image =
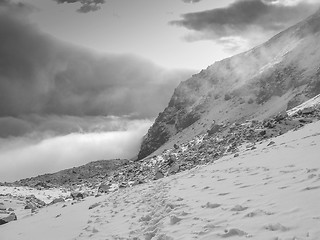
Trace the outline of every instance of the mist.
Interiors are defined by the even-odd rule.
[[[126,127],[115,131],[83,133],[71,133],[67,135],[59,136],[51,136],[45,137],[40,140],[35,138],[27,137],[20,137],[0,139],[1,146],[0,151],[1,166],[0,171],[0,181],[12,181],[45,173],[52,173],[64,169],[82,165],[94,160],[119,159],[130,159],[136,155],[139,149],[141,141],[141,137],[146,133],[152,122],[148,120],[136,120],[134,121],[126,122]]]

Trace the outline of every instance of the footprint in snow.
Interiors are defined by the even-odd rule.
[[[239,229],[233,228],[232,229],[227,230],[226,229],[224,234],[219,234],[220,237],[225,238],[237,236],[246,236],[249,234]]]
[[[240,205],[237,205],[230,209],[232,211],[243,211],[247,209],[248,209],[248,207],[244,207]]]
[[[224,193],[219,193],[218,196],[224,196],[229,194],[231,193],[228,192]]]
[[[279,223],[275,223],[277,224],[271,224],[264,226],[265,229],[271,231],[282,231],[280,232],[288,231],[290,228],[284,226]]]
[[[244,216],[247,217],[251,217],[249,218],[253,217],[267,215],[271,215],[275,214],[271,212],[267,212],[259,209],[252,212],[250,212]]]
[[[210,209],[216,208],[221,206],[221,204],[207,202],[206,205],[203,205],[200,207],[205,208],[212,208]]]
[[[312,187],[307,187],[301,190],[304,191],[315,190],[320,188],[320,186],[316,186]]]

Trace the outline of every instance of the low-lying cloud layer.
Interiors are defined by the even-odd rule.
[[[115,131],[82,133],[77,132],[62,136],[49,137],[39,140],[29,137],[23,137],[0,139],[0,181],[12,181],[41,174],[54,172],[63,169],[81,165],[93,161],[103,159],[131,158],[136,155],[139,149],[141,141],[141,137],[151,125],[151,121],[147,120],[142,120],[126,121],[122,120],[116,124],[124,124]]]
[[[170,24],[184,27],[196,32],[186,37],[187,40],[192,41],[207,39],[211,39],[220,43],[231,50],[243,47],[247,48],[267,40],[268,38],[305,18],[313,13],[320,5],[320,1],[310,0],[238,0],[224,8],[218,8],[199,12],[189,13],[182,15],[182,19],[170,22]]]
[[[41,173],[50,172],[100,159],[131,157],[136,156],[142,138],[151,124],[151,120],[140,119],[154,119],[161,110],[166,106],[173,91],[180,81],[187,79],[193,72],[182,70],[167,70],[139,57],[130,55],[98,54],[70,44],[63,43],[51,37],[40,32],[34,25],[30,24],[27,17],[33,6],[5,1],[0,1],[0,141],[0,159],[2,180],[15,179]],[[79,1],[84,4],[93,2],[92,1]],[[97,4],[103,1],[94,1]]]

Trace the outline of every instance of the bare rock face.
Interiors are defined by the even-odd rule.
[[[307,19],[273,37],[265,43],[248,51],[215,63],[199,73],[194,75],[189,79],[181,83],[176,89],[166,109],[159,115],[143,140],[139,154],[137,159],[143,159],[167,142],[172,140],[176,134],[182,131],[187,133],[191,129],[195,129],[192,137],[205,129],[196,130],[195,125],[201,123],[206,119],[216,120],[218,124],[225,120],[232,122],[254,115],[258,110],[265,106],[266,118],[273,114],[272,107],[280,108],[278,112],[296,106],[320,93],[320,10]]]

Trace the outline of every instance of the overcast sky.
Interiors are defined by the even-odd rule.
[[[217,61],[253,47],[308,16],[318,9],[320,0],[63,0],[0,0],[0,177],[0,181],[18,179],[82,164],[94,160],[116,158],[130,158],[137,154],[142,137],[159,113],[166,107],[175,88],[180,82]]]
[[[195,0],[98,0],[94,1],[78,0],[20,0],[31,4],[37,8],[30,16],[33,22],[42,30],[60,39],[94,49],[100,52],[131,53],[147,58],[160,65],[171,68],[185,68],[201,70],[216,61],[249,48],[264,41],[278,32],[308,16],[317,8],[318,0]]]

